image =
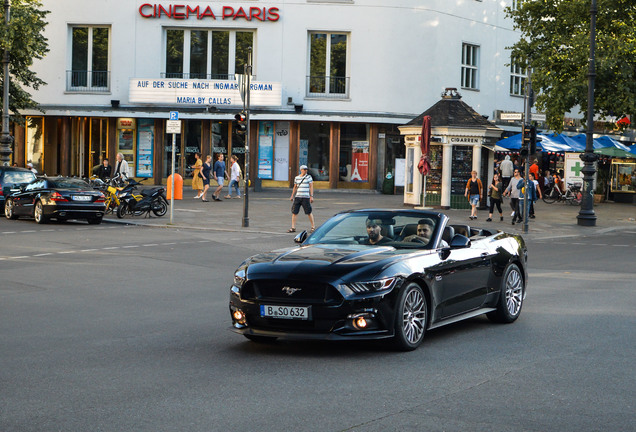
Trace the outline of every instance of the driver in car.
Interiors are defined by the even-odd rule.
[[[403,241],[408,242],[415,242],[424,244],[428,245],[431,240],[434,230],[435,224],[433,220],[428,218],[425,218],[418,221],[417,230],[416,234],[410,235],[405,237]],[[448,245],[443,239],[441,242],[441,247],[448,247]]]
[[[372,245],[376,245],[391,242],[390,238],[382,236],[381,232],[382,220],[378,219],[366,219],[366,227],[368,238],[363,241],[362,244]]]

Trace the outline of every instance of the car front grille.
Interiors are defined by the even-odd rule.
[[[247,282],[241,291],[241,297],[246,300],[269,301],[274,301],[280,304],[317,304],[332,305],[341,303],[344,299],[339,292],[331,285],[324,283],[302,282],[294,282],[278,280],[255,280]]]

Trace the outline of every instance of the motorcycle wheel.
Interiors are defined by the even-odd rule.
[[[127,207],[128,207],[126,203],[124,202],[125,203],[121,203],[117,208],[116,214],[119,219],[123,218],[125,214],[126,214],[128,210]]]
[[[164,216],[167,212],[168,207],[166,203],[161,199],[159,199],[152,204],[152,210],[154,214],[158,217],[160,217]]]

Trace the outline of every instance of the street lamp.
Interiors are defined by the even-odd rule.
[[[593,208],[593,196],[592,194],[594,175],[596,171],[594,163],[598,159],[598,155],[593,152],[594,91],[595,69],[595,34],[597,7],[596,0],[592,0],[590,10],[590,53],[588,65],[588,99],[587,114],[586,147],[585,152],[580,155],[581,160],[585,163],[582,169],[583,176],[583,193],[580,212],[577,217],[578,225],[585,226],[595,226],[597,218]]]
[[[6,166],[10,165],[10,159],[12,152],[12,145],[13,139],[10,135],[9,130],[9,91],[10,87],[9,64],[9,52],[8,48],[5,48],[2,61],[3,67],[3,92],[2,125],[2,131],[0,137],[0,160],[1,164]],[[5,23],[8,27],[10,20],[10,0],[4,0],[4,9]]]

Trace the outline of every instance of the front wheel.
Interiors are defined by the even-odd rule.
[[[7,199],[5,203],[5,218],[13,220],[17,219],[17,215],[15,213],[15,207],[14,203],[12,199]]]
[[[423,340],[427,324],[427,301],[424,293],[421,287],[416,283],[410,283],[399,295],[397,300],[394,326],[395,334],[393,341],[396,348],[403,351],[409,351],[414,350],[420,345]]]
[[[118,218],[122,219],[127,212],[128,210],[128,207],[126,203],[124,203],[126,202],[122,203],[117,207],[116,214]]]
[[[43,214],[43,206],[41,201],[37,201],[35,205],[34,212],[34,218],[37,224],[45,224],[49,221],[48,217]]]
[[[157,200],[152,204],[152,210],[154,214],[158,217],[162,217],[163,216],[167,213],[168,207],[166,202],[161,198]]]
[[[503,276],[499,299],[496,310],[487,314],[488,318],[492,321],[502,323],[509,323],[513,322],[519,317],[522,307],[525,283],[520,268],[515,264],[510,264],[506,269]]]

